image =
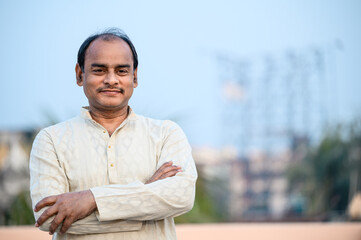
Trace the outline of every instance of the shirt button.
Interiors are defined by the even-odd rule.
[[[114,164],[112,163],[109,165],[112,167],[114,167]]]
[[[104,133],[106,133],[105,129],[103,132]]]
[[[109,144],[108,148],[110,149],[111,147]]]

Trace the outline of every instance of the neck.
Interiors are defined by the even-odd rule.
[[[93,120],[97,122],[101,125],[108,131],[109,135],[113,135],[112,134],[121,123],[127,118],[128,114],[128,105],[118,110],[100,110],[91,106],[89,106],[89,111]]]

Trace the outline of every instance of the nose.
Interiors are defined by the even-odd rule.
[[[113,85],[119,84],[117,83],[119,82],[116,75],[113,71],[109,71],[104,80],[105,85],[106,84]]]

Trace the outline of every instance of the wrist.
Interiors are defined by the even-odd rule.
[[[92,212],[96,210],[97,210],[97,206],[96,203],[95,198],[91,190],[88,190],[84,191],[86,195],[86,199],[88,199],[89,204],[91,208]]]

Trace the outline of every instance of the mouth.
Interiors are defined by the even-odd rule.
[[[98,92],[107,93],[105,94],[110,94],[114,95],[119,93],[123,94],[124,92],[124,90],[120,88],[118,89],[102,89]]]

